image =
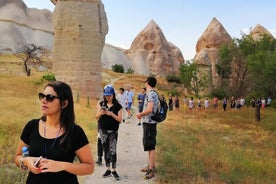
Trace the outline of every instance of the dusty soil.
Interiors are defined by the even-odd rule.
[[[106,178],[101,177],[106,170],[105,165],[99,166],[95,163],[95,169],[93,174],[83,179],[82,184],[105,184],[116,183],[139,184],[150,184],[154,183],[154,178],[150,180],[144,180],[144,174],[140,170],[147,165],[148,156],[147,153],[143,151],[142,140],[142,126],[137,126],[138,121],[135,116],[130,119],[127,119],[125,123],[120,124],[117,149],[117,172],[120,177],[120,181],[116,181],[113,176]],[[96,150],[96,145],[94,145],[93,150],[94,150],[95,160],[97,159]]]

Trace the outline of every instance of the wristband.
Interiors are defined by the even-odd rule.
[[[23,158],[24,159],[22,156],[20,159],[19,157],[19,165],[22,170],[27,170],[29,168],[25,166],[23,162]]]

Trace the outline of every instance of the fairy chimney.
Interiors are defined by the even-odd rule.
[[[163,76],[171,74],[175,74],[179,72],[180,63],[184,63],[184,59],[180,49],[171,43],[167,41],[162,31],[158,25],[152,20],[151,20],[147,26],[138,34],[132,43],[130,49],[128,50],[128,54],[131,59],[133,68],[136,73],[146,75],[153,74],[159,76]]]
[[[196,47],[196,56],[195,54],[194,60],[202,71],[202,75],[203,73],[208,76],[206,78],[210,78],[208,86],[207,92],[210,92],[212,88],[215,88],[221,85],[221,80],[216,71],[216,67],[215,67],[217,63],[219,55],[219,48],[222,44],[229,43],[232,41],[231,37],[220,22],[215,18],[212,19],[212,20],[197,42]]]
[[[104,8],[104,6],[100,0],[50,0],[55,4],[55,8],[53,18],[54,32],[55,32],[53,52],[53,70],[57,80],[63,81],[69,84],[72,88],[74,95],[78,95],[81,97],[98,98],[102,95],[101,74],[101,70],[102,66],[101,61],[101,55],[105,41],[105,37],[108,31],[108,27],[106,15]]]
[[[272,38],[273,39],[275,39],[271,33],[264,27],[259,24],[258,23],[250,33],[250,35],[251,35],[253,39],[258,40],[262,38],[262,36],[266,35]]]

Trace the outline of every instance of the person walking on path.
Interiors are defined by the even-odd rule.
[[[189,111],[192,112],[192,110],[194,107],[194,102],[193,97],[191,97],[188,103],[189,103]]]
[[[218,104],[218,99],[215,95],[213,98],[213,107],[216,111],[217,110]]]
[[[255,122],[260,122],[261,119],[260,114],[260,109],[262,104],[261,99],[262,98],[260,98],[256,100],[255,103]]]
[[[122,115],[123,123],[125,122],[125,118],[126,106],[127,100],[126,100],[127,98],[124,88],[119,88],[118,101],[121,105],[122,107]]]
[[[204,109],[207,110],[209,106],[209,100],[207,96],[204,101]]]
[[[131,87],[129,84],[127,87],[127,91],[126,89],[125,93],[127,97],[127,105],[126,109],[127,107],[127,111],[128,117],[126,118],[130,119],[132,117],[131,108],[133,104],[134,106],[134,93],[135,92],[131,91]]]
[[[227,105],[227,98],[225,96],[222,101],[223,109],[225,111],[226,111]]]
[[[173,106],[174,104],[173,103],[173,99],[171,94],[169,94],[169,111],[172,111],[173,110]]]
[[[41,102],[41,107],[42,117],[38,119],[33,119],[26,124],[21,134],[16,153],[15,164],[20,167],[29,171],[28,177],[26,183],[29,184],[59,184],[63,183],[70,184],[79,184],[77,175],[87,175],[93,173],[94,169],[93,157],[91,151],[87,137],[81,127],[75,123],[74,104],[72,93],[70,86],[65,83],[58,81],[53,81],[46,85],[43,92],[39,93],[39,98]],[[25,146],[29,148],[29,156],[23,157],[21,149]],[[38,159],[39,155],[43,157],[35,166],[34,162]],[[74,157],[78,157],[79,162],[74,162]]]
[[[143,143],[144,151],[148,151],[148,165],[140,171],[145,172],[146,172],[145,179],[150,179],[154,177],[155,175],[155,150],[156,144],[157,126],[156,128],[157,122],[151,119],[152,114],[157,111],[159,99],[158,100],[158,95],[153,89],[155,86],[157,82],[156,78],[152,77],[148,77],[146,81],[145,82],[145,86],[147,90],[147,93],[146,98],[144,104],[143,110],[141,113],[137,113],[137,115],[136,115],[138,119],[142,119],[143,127]]]
[[[141,93],[139,94],[137,100],[138,98],[138,107],[139,113],[143,111],[144,99],[145,101],[146,93],[146,89],[147,88],[143,87]],[[141,124],[141,119],[139,119],[138,126],[142,125]]]
[[[175,107],[176,111],[179,111],[180,104],[178,95],[176,95],[174,102]]]
[[[122,119],[122,107],[116,98],[115,92],[113,87],[111,85],[107,85],[104,87],[103,98],[104,100],[98,103],[97,108],[96,119],[98,120],[99,130],[99,135],[101,142],[103,146],[105,162],[106,166],[107,169],[103,175],[103,177],[108,177],[112,175],[113,175],[116,180],[119,180],[120,178],[116,171],[117,161],[117,145],[119,125],[121,123]],[[110,167],[112,164],[112,172],[110,168]]]

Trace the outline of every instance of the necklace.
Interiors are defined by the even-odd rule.
[[[47,140],[45,140],[44,148],[44,157],[47,158],[47,155],[53,148],[60,133],[61,129],[61,127],[60,127],[58,132],[52,144],[51,145],[51,146],[48,152],[47,151],[47,147],[46,142]],[[46,123],[45,121],[44,130],[44,135],[45,139],[46,139]]]

